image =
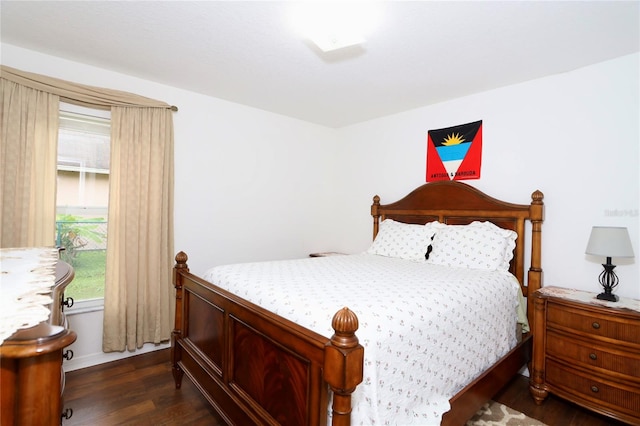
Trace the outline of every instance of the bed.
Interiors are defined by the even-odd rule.
[[[357,335],[359,320],[369,313],[351,308],[359,303],[344,285],[340,296],[332,295],[341,305],[331,319],[331,332],[323,333],[316,330],[329,329],[328,324],[318,328],[302,326],[281,313],[273,312],[236,293],[189,272],[186,253],[181,252],[176,255],[173,280],[176,290],[176,309],[175,328],[172,335],[172,362],[175,385],[179,389],[184,374],[190,379],[227,423],[240,425],[255,424],[322,425],[330,422],[335,425],[351,425],[361,390],[366,388],[370,361],[365,354],[365,346],[369,345],[366,353],[374,352],[365,326]],[[405,225],[444,224],[449,227],[472,226],[479,222],[500,228],[514,234],[512,257],[505,267],[526,299],[526,315],[531,322],[533,293],[542,286],[541,251],[541,228],[544,214],[543,195],[539,190],[532,193],[530,204],[515,204],[497,200],[464,183],[444,181],[422,185],[398,201],[383,205],[375,195],[371,208],[374,243],[381,230],[391,222]],[[530,361],[531,335],[525,332],[508,350],[489,366],[477,374],[448,400],[448,410],[437,420],[444,425],[461,425]],[[352,257],[371,261],[371,256],[366,254],[347,256],[333,263],[346,263]],[[308,267],[331,259],[299,259]],[[437,371],[445,382],[458,372]],[[413,262],[409,268],[419,268],[423,262]],[[415,343],[420,336],[409,336]],[[358,336],[365,336],[361,344]]]

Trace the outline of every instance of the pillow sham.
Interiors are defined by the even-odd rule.
[[[426,262],[439,265],[476,269],[509,271],[509,263],[513,257],[517,232],[501,228],[490,222],[480,222],[476,221],[468,225],[448,225],[435,222],[431,227],[436,231],[432,246],[433,250]]]
[[[434,234],[433,228],[424,225],[414,224],[407,224],[389,219],[385,219],[380,224],[377,236],[374,241],[365,253],[380,255],[388,257],[393,257],[417,261],[425,261],[425,254]]]

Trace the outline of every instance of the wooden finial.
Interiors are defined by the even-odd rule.
[[[543,201],[544,196],[542,192],[538,190],[537,190],[533,192],[531,196],[533,205],[534,204],[542,204],[542,199]]]
[[[346,307],[344,307],[335,314],[332,321],[332,327],[335,332],[331,339],[333,345],[342,348],[350,348],[358,345],[358,338],[354,335],[359,326],[358,319],[354,312]]]
[[[187,268],[187,264],[188,256],[182,251],[180,251],[175,257],[176,264],[175,267],[180,269],[185,268]]]

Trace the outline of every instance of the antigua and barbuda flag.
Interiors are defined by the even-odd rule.
[[[445,128],[428,131],[426,181],[480,179],[482,144],[482,120],[476,122]]]

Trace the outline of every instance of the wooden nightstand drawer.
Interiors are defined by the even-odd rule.
[[[636,416],[640,413],[640,388],[636,386],[627,386],[613,382],[601,380],[598,376],[587,375],[565,366],[552,360],[548,360],[546,366],[547,382],[556,388],[560,391],[564,391],[577,396],[579,401],[581,399],[588,404],[601,405],[629,415]]]
[[[586,368],[594,368],[601,369],[601,373],[606,375],[619,376],[614,373],[620,373],[619,377],[626,380],[637,381],[640,385],[640,353],[634,353],[627,351],[619,351],[616,347],[594,344],[595,343],[575,339],[569,336],[549,331],[547,335],[546,349],[548,355],[572,363],[583,366]]]
[[[640,350],[640,323],[634,322],[624,321],[610,315],[602,314],[584,309],[579,309],[549,302],[547,309],[547,327],[564,329],[591,336],[619,340],[622,344],[629,343],[635,343]]]

